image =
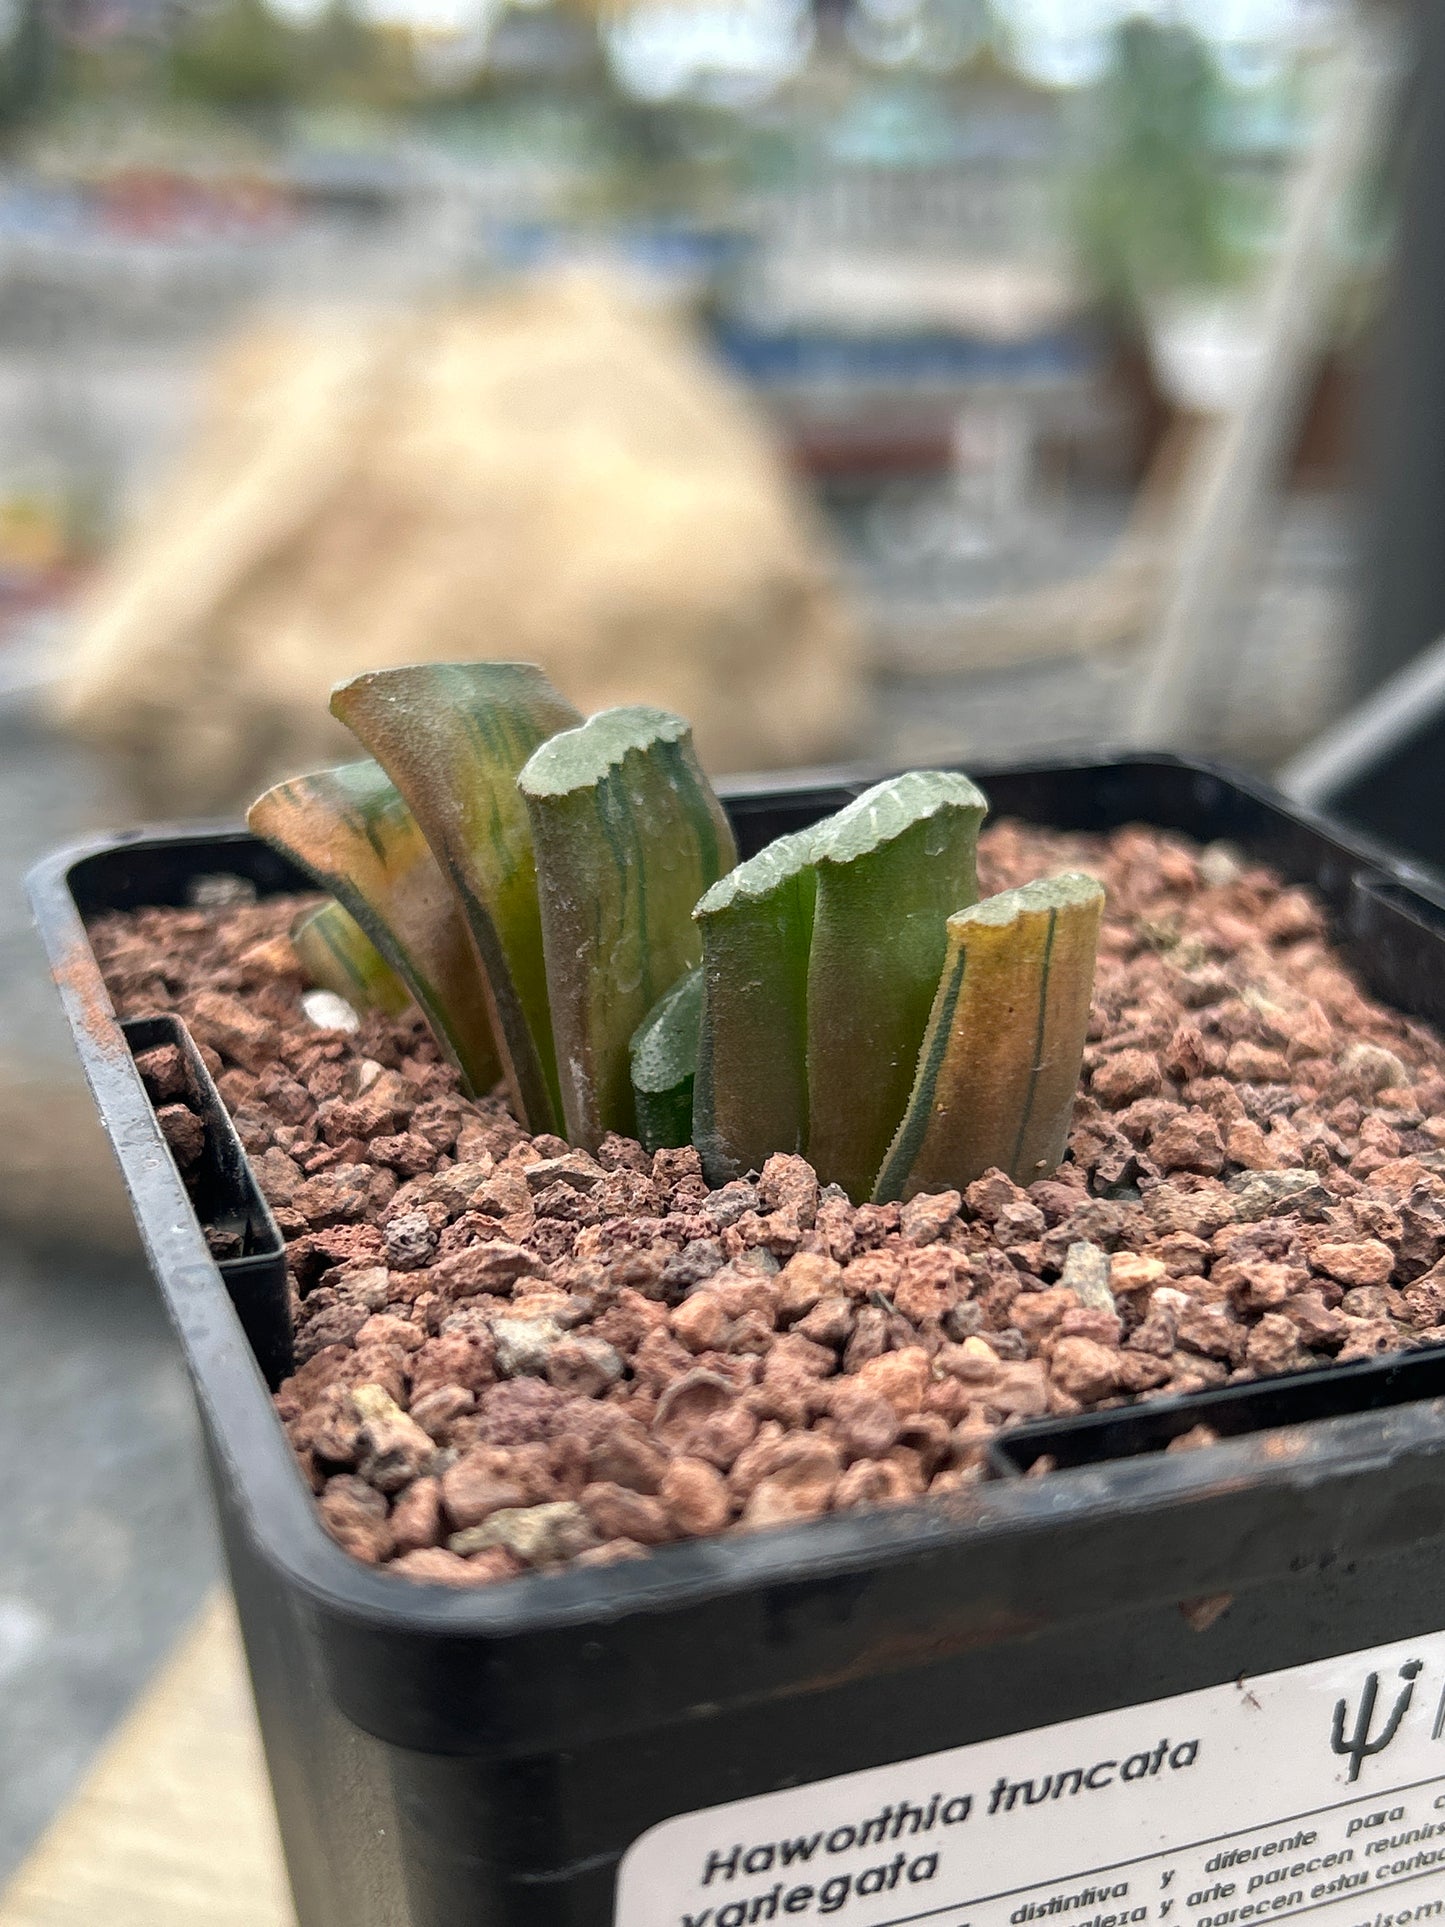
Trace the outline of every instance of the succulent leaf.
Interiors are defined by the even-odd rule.
[[[359,924],[334,898],[301,916],[292,928],[291,941],[305,971],[315,985],[335,992],[358,1010],[373,1009],[392,1016],[400,1015],[411,1002],[405,985],[385,961]]]
[[[553,734],[581,723],[581,713],[555,690],[537,666],[509,661],[415,665],[365,673],[333,690],[330,706],[396,783],[456,891],[478,955],[489,996],[490,1017],[520,1120],[535,1132],[555,1129],[559,1106],[531,831],[515,778],[534,749]]]
[[[647,1151],[684,1146],[691,1142],[695,1079],[702,1008],[702,967],[696,965],[662,996],[632,1038],[630,1046],[631,1074],[639,1139]]]
[[[883,1201],[967,1185],[995,1166],[1024,1186],[1055,1170],[1063,1158],[1085,1043],[1104,891],[1094,878],[1073,872],[999,894],[948,919],[947,954],[922,1047],[911,1100],[878,1177],[874,1198]]]
[[[708,1181],[717,1186],[761,1166],[771,1153],[802,1153],[808,1140],[807,989],[817,883],[813,860],[817,831],[810,829],[781,837],[722,878],[702,897],[693,914],[702,935],[704,990],[692,1133]]]
[[[637,1126],[628,1055],[631,1038],[660,995],[699,960],[701,944],[690,914],[699,897],[736,858],[731,828],[693,750],[690,728],[681,718],[641,705],[605,711],[541,745],[517,779],[530,816],[537,863],[545,957],[566,1136],[591,1150],[610,1129],[632,1136]]]
[[[908,1098],[946,950],[948,917],[977,899],[976,847],[987,799],[965,776],[944,771],[916,771],[879,783],[819,828],[815,851],[817,894],[807,987],[809,1156],[823,1182],[837,1182],[857,1201],[868,1197]]]
[[[375,762],[365,761],[284,782],[263,794],[248,811],[248,827],[294,860],[355,919],[385,961],[403,981],[473,1094],[485,1094],[503,1073],[492,1037],[481,975],[463,917],[446,878],[405,801]]]

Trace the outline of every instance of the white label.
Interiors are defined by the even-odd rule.
[[[1054,1927],[1128,1927],[1143,1921],[1177,1927],[1248,1927],[1308,1914],[1321,1927],[1393,1927],[1445,1917],[1445,1632],[1410,1641],[983,1742],[677,1817],[655,1827],[631,1846],[620,1868],[616,1927],[751,1927],[754,1922],[835,1920],[839,1927]]]

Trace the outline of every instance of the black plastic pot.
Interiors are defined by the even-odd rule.
[[[642,1834],[677,1815],[1429,1633],[1445,1618],[1445,1353],[1424,1353],[1012,1433],[991,1482],[951,1501],[827,1518],[799,1528],[665,1548],[642,1562],[526,1578],[474,1594],[419,1587],[354,1564],[324,1535],[266,1395],[288,1355],[276,1235],[217,1102],[200,1207],[234,1255],[214,1260],[132,1063],[158,1026],[116,1022],[86,938],[85,919],[106,910],[185,902],[199,874],[239,873],[265,894],[298,886],[287,864],[243,832],[121,835],[50,859],[31,878],[32,900],[82,1057],[193,1376],[302,1927],[597,1927],[613,1920],[618,1861]],[[1173,759],[1136,757],[981,772],[997,813],[1088,830],[1139,821],[1234,843],[1322,893],[1354,961],[1375,993],[1406,1010],[1445,1023],[1445,920],[1380,854],[1239,778]],[[842,805],[867,778],[830,777],[729,792],[743,854]],[[930,1916],[947,1927],[1021,1915],[939,1907],[905,1869],[891,1898],[849,1901],[846,1927]],[[1225,1440],[1208,1451],[1161,1452],[1206,1409]],[[792,1907],[793,1886],[773,1896],[773,1912],[829,1912],[817,1898]],[[1045,1450],[1064,1468],[1043,1480],[1020,1475]],[[654,1919],[634,1886],[622,1927]],[[713,1920],[768,1919],[765,1891],[754,1911]]]

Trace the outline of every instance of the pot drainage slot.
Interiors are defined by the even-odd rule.
[[[1200,1427],[1217,1438],[1233,1437],[1445,1396],[1445,1347],[1439,1346],[1194,1393],[1063,1419],[1025,1424],[999,1435],[990,1447],[989,1470],[993,1477],[1015,1478],[1048,1469],[1069,1469],[1164,1451]]]
[[[197,1150],[174,1157],[207,1243],[260,1368],[273,1391],[293,1369],[293,1344],[284,1242],[254,1176],[225,1105],[185,1024],[173,1015],[125,1021],[121,1027],[134,1058],[169,1045],[181,1052],[182,1089],[162,1095],[150,1092],[154,1108],[182,1104],[201,1124],[204,1134]]]

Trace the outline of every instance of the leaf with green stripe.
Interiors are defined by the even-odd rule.
[[[968,1185],[994,1167],[1026,1186],[1057,1169],[1064,1155],[1086,1037],[1104,892],[1096,879],[1072,872],[996,895],[948,919],[947,951],[907,1111],[878,1176],[875,1197],[879,1202]]]
[[[702,968],[696,965],[661,997],[630,1042],[631,1077],[636,1111],[637,1137],[648,1152],[687,1145],[692,1139],[692,1119],[702,1003]]]
[[[248,827],[297,863],[352,916],[406,986],[473,1094],[485,1094],[503,1073],[493,1040],[481,974],[462,913],[446,878],[405,801],[377,764],[366,760],[282,783],[263,794],[248,811]]]
[[[535,751],[517,780],[529,812],[537,863],[545,957],[566,1136],[591,1150],[609,1130],[635,1136],[636,1121],[628,1052],[632,1037],[663,991],[700,960],[700,939],[691,912],[704,891],[735,861],[735,845],[726,816],[695,756],[689,725],[659,709],[637,706],[603,711],[578,728],[555,736]]]
[[[718,1186],[762,1165],[773,1152],[803,1153],[808,1139],[807,988],[816,891],[813,857],[818,832],[811,829],[781,837],[715,883],[693,911],[702,936],[704,999],[694,1106],[693,1138],[709,1182]]]
[[[856,1202],[868,1197],[912,1087],[919,1049],[944,961],[948,917],[977,899],[976,847],[987,799],[965,776],[945,771],[915,771],[876,785],[819,828],[815,852],[817,892],[807,988],[809,1156],[823,1182],[839,1183]]]
[[[291,942],[311,983],[341,996],[358,1011],[372,1009],[397,1017],[409,1007],[411,1001],[405,986],[355,920],[334,898],[298,918],[291,932]]]
[[[473,662],[418,665],[368,672],[335,689],[330,708],[377,760],[401,792],[458,895],[481,965],[493,1025],[519,1117],[534,1132],[553,1130],[561,1114],[547,991],[534,855],[527,810],[516,788],[516,777],[532,752],[550,736],[581,723],[581,713],[555,690],[539,668],[527,663]]]

